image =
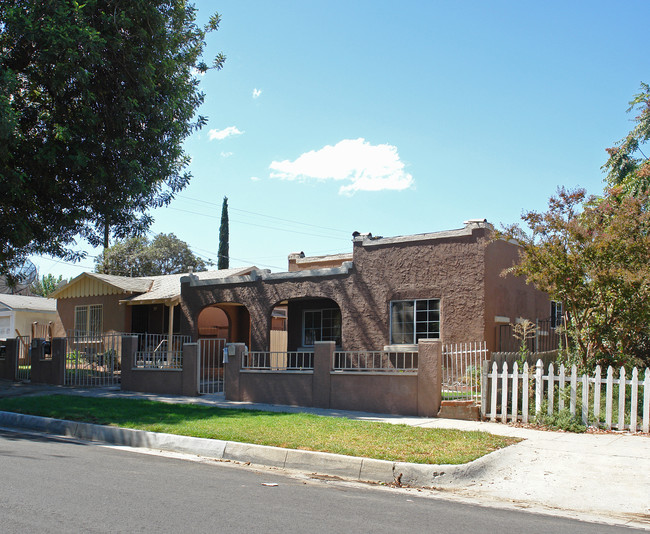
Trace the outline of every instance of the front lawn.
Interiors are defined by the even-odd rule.
[[[296,449],[318,451],[396,461],[437,464],[460,464],[469,462],[493,451],[521,441],[514,438],[497,436],[482,432],[470,432],[442,429],[431,429],[302,414],[293,414],[231,409],[183,404],[171,404],[142,400],[115,398],[96,398],[62,395],[0,399],[0,410],[151,431]]]

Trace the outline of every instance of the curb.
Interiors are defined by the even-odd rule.
[[[192,454],[219,460],[227,460],[338,477],[356,481],[403,485],[428,488],[447,477],[466,472],[468,465],[437,465],[387,461],[329,453],[289,449],[260,445],[185,436],[85,423],[0,411],[0,426],[26,429],[89,441],[124,446],[137,447]]]

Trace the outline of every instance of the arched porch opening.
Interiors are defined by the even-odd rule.
[[[243,304],[235,303],[218,303],[206,307],[200,312],[197,320],[198,334],[198,338],[218,338],[225,339],[227,343],[245,343],[248,347],[250,344],[251,322],[249,310]]]
[[[288,332],[288,310],[287,301],[281,301],[273,307],[271,311],[269,339],[269,350],[272,352],[287,352]]]
[[[316,341],[335,341],[337,348],[343,348],[341,310],[337,302],[329,298],[309,297],[286,299],[287,315],[287,347],[289,351],[308,351],[313,350]]]

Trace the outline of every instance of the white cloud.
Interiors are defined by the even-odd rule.
[[[212,129],[209,132],[209,140],[215,140],[213,139],[222,140],[230,136],[240,135],[244,133],[234,126],[230,126],[222,130],[218,130]]]
[[[227,158],[232,156],[233,154],[233,152],[228,152],[222,151],[220,154],[221,157],[223,158]]]
[[[251,181],[256,182],[261,180],[260,178],[255,176],[251,176],[250,179]]]
[[[262,92],[262,90],[260,89],[254,88],[252,95],[253,99],[255,99],[259,98]]]
[[[272,178],[304,181],[309,179],[342,181],[347,183],[339,188],[339,194],[350,195],[358,191],[404,190],[415,184],[412,175],[406,172],[404,163],[400,159],[396,147],[388,144],[372,145],[363,138],[342,140],[334,146],[328,145],[318,150],[306,152],[293,161],[273,161],[270,166]]]

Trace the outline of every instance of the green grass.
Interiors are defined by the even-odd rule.
[[[462,464],[476,459],[488,453],[520,441],[514,438],[495,436],[487,433],[440,429],[431,429],[302,414],[292,414],[246,410],[239,410],[183,404],[170,404],[141,400],[113,398],[103,399],[61,395],[0,399],[0,410],[173,434],[274,446],[295,449],[319,451],[395,461],[438,464]]]

